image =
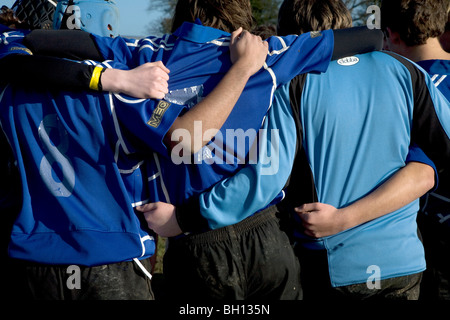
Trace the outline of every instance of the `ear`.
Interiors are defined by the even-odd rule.
[[[389,40],[392,44],[398,45],[401,44],[402,40],[401,40],[399,32],[393,31],[388,27],[386,29],[386,35]]]

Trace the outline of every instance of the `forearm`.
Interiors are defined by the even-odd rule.
[[[397,210],[409,203],[419,198],[427,192],[434,186],[435,180],[435,173],[433,168],[425,164],[417,162],[410,162],[403,168],[396,173],[388,180],[370,194],[347,207],[339,209],[345,220],[344,230],[377,218]]]
[[[53,57],[18,55],[10,55],[0,60],[0,83],[9,83],[27,88],[51,90],[68,90],[89,89],[90,82],[94,66],[91,66],[75,62]]]
[[[236,62],[230,69],[220,82],[211,93],[184,115],[177,118],[165,137],[165,142],[169,149],[181,142],[183,151],[194,153],[198,151],[210,140],[211,140],[227,119],[238,99],[251,75],[246,67]],[[191,140],[187,141],[172,141],[172,134],[178,129],[182,129],[187,130],[190,134]],[[201,121],[202,130],[195,130],[195,126],[197,121]]]
[[[59,89],[68,90],[89,89],[92,73],[95,67],[60,58],[65,58],[76,60],[92,59],[98,61],[103,61],[102,57],[89,33],[71,30],[34,30],[23,38],[23,43],[34,55],[10,55],[0,60],[0,67],[3,72],[0,73],[0,81],[3,83],[10,83],[29,88],[40,89]]]
[[[102,55],[98,49],[94,40],[89,33],[78,30],[34,30],[24,37],[23,44],[32,51],[34,55],[40,55],[64,58],[75,60],[82,60],[91,59],[97,61],[103,61],[104,59]]]

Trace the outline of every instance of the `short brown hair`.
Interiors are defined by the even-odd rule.
[[[216,28],[230,33],[241,27],[246,30],[252,30],[254,23],[250,1],[248,0],[178,0],[175,10],[172,25],[172,33],[184,22],[194,22],[198,17],[203,25]]]
[[[319,31],[329,29],[335,29],[350,28],[352,25],[352,18],[349,10],[341,0],[285,0],[280,7],[278,19],[278,34],[282,36],[290,34],[299,34],[312,31]]]
[[[29,27],[27,24],[19,20],[15,15],[14,11],[3,5],[0,9],[0,24],[7,26],[12,29],[20,28],[24,29],[28,29]]]
[[[393,31],[398,32],[401,38],[407,46],[412,46],[425,44],[428,38],[436,38],[440,36],[444,33],[447,20],[450,0],[382,0],[381,11],[381,26],[383,30],[389,28]]]

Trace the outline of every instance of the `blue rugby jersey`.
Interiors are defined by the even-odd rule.
[[[72,264],[92,266],[149,257],[155,252],[155,242],[146,225],[142,225],[132,208],[132,199],[128,197],[131,181],[143,183],[139,176],[139,162],[124,157],[124,136],[116,117],[111,94],[93,94],[38,92],[23,90],[9,85],[0,89],[0,122],[2,130],[11,145],[21,177],[23,199],[21,210],[14,224],[8,249],[10,257],[48,264]],[[27,54],[28,50],[21,45],[23,34],[20,30],[1,34],[0,57],[16,53]],[[124,183],[122,171],[127,178]]]
[[[99,49],[105,58],[133,67],[143,63],[161,60],[170,70],[169,91],[163,102],[143,101],[115,94],[115,107],[120,119],[139,141],[134,141],[134,151],[146,151],[149,145],[155,153],[146,158],[145,170],[149,180],[149,197],[135,204],[158,201],[180,204],[193,195],[201,193],[219,181],[233,173],[244,164],[249,162],[248,154],[255,138],[252,134],[258,131],[271,104],[275,90],[298,74],[306,72],[324,72],[328,66],[333,50],[333,34],[331,29],[320,34],[296,36],[276,37],[269,39],[269,53],[265,67],[251,78],[235,107],[215,138],[197,154],[180,160],[170,156],[161,140],[173,122],[170,112],[182,113],[209,94],[230,67],[229,48],[230,34],[219,30],[192,23],[185,23],[172,35],[167,35],[161,38],[147,38],[136,40],[95,37]],[[250,133],[242,144],[238,145],[235,134]],[[150,132],[160,131],[160,138],[156,141],[148,138]],[[130,111],[120,105],[130,105],[134,116],[130,116]],[[183,105],[187,109],[179,109]]]
[[[433,191],[424,196],[424,204],[421,210],[431,218],[450,229],[450,168],[447,164],[445,171],[440,173],[440,183],[436,190]],[[450,60],[423,60],[416,63],[419,65],[429,74],[437,89],[441,91],[450,102]]]
[[[299,107],[304,136],[303,143],[314,178],[314,185],[319,202],[331,204],[339,209],[363,197],[385,181],[405,164],[411,140],[417,144],[440,167],[450,160],[450,112],[449,103],[435,87],[427,75],[405,59],[393,54],[374,52],[332,62],[327,72],[320,76],[308,74],[303,89],[307,94],[301,95]],[[416,217],[419,205],[417,200],[392,213],[331,236],[318,239],[309,238],[298,231],[296,240],[307,249],[327,249],[331,285],[340,286],[366,282],[372,274],[370,266],[378,266],[383,279],[411,274],[425,270],[424,248],[417,235]],[[369,105],[361,104],[360,101],[370,101]],[[423,77],[424,83],[417,80]],[[386,80],[391,78],[399,81]]]
[[[173,179],[169,185],[162,179],[167,172],[171,174],[181,167],[173,165],[161,140],[176,117],[212,89],[229,67],[228,45],[229,35],[210,28],[186,25],[177,36],[166,36],[161,39],[144,39],[140,41],[120,40],[112,42],[126,48],[119,57],[113,56],[117,61],[104,61],[106,67],[128,68],[147,61],[155,61],[161,58],[171,70],[171,102],[135,99],[122,95],[86,95],[38,93],[27,93],[8,86],[2,93],[1,107],[3,128],[15,152],[22,175],[24,202],[22,211],[14,227],[10,249],[10,256],[44,263],[97,265],[153,254],[154,244],[151,237],[139,223],[129,204],[137,205],[149,201],[175,199],[181,202],[197,190],[202,191],[235,168],[237,163],[221,167],[204,164],[201,169],[196,165],[181,169],[184,185]],[[229,123],[229,128],[260,128],[276,87],[301,72],[326,70],[333,48],[333,37],[331,31],[313,38],[308,36],[298,37],[274,38],[270,46],[271,51],[266,68],[253,81],[247,96],[243,95],[240,101],[241,108],[252,106],[256,116],[243,120],[242,110],[233,116],[237,124]],[[179,64],[183,57],[201,54],[200,46],[210,46],[212,55],[201,56],[210,60],[214,67],[202,73],[192,82],[194,65]],[[20,53],[27,50],[20,47],[21,37],[17,37],[14,50],[9,45],[12,37],[3,35],[9,41],[3,41],[3,54]],[[106,168],[94,169],[86,165],[96,163],[93,158],[102,159]],[[107,185],[94,192],[88,187],[107,180]],[[292,68],[287,73],[281,67],[288,59]],[[33,148],[20,149],[23,140]],[[85,141],[93,136],[97,137],[91,145]],[[136,160],[126,156],[140,152]],[[207,34],[208,43],[194,42],[201,40]],[[220,171],[210,179],[207,172]],[[90,136],[80,135],[84,127]],[[181,101],[189,105],[178,105],[172,101]],[[142,184],[142,177],[149,180],[148,184]],[[90,123],[92,115],[99,121]],[[109,131],[102,136],[101,127]],[[197,64],[196,68],[205,69],[203,64]],[[176,41],[183,39],[171,46],[169,40]],[[251,140],[242,153],[247,153]],[[252,104],[259,99],[266,103]],[[48,243],[52,250],[47,250],[44,243]],[[99,208],[99,199],[105,199]],[[108,219],[104,218],[107,206]],[[185,189],[192,182],[193,188]],[[191,62],[199,60],[191,57]],[[36,201],[35,193],[40,195]]]
[[[430,76],[435,85],[444,95],[450,101],[450,60],[423,60],[416,63],[423,68]]]

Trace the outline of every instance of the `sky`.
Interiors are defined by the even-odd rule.
[[[162,13],[158,12],[150,12],[148,9],[151,0],[114,0],[120,12],[120,17],[119,34],[125,36],[137,36],[137,37],[149,35],[148,26],[149,22],[157,18]],[[5,5],[10,7],[14,4],[15,0],[0,0],[0,6]]]

